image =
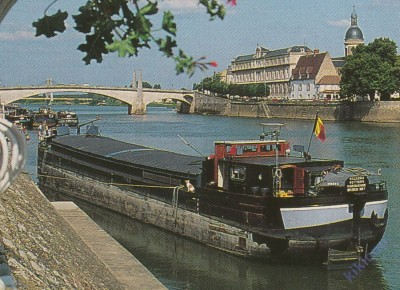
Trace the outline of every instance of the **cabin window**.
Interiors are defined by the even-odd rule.
[[[272,146],[270,145],[261,145],[260,147],[260,151],[263,152],[267,152],[272,151]]]
[[[270,144],[266,145],[261,145],[260,147],[260,151],[263,152],[275,151],[276,145],[277,144]],[[278,145],[278,151],[280,151],[280,149],[281,145],[279,143]]]
[[[256,152],[257,150],[257,145],[247,145],[243,146],[243,152]]]
[[[244,181],[246,177],[246,168],[242,166],[235,166],[231,168],[231,180],[238,181]]]

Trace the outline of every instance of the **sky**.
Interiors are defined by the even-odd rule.
[[[67,31],[51,39],[36,37],[32,23],[42,16],[46,8],[53,0],[18,0],[0,24],[0,86],[33,85],[42,85],[51,77],[56,84],[83,84],[113,86],[128,86],[131,82],[134,71],[142,70],[143,80],[153,84],[161,84],[162,88],[170,89],[191,88],[193,84],[205,77],[227,68],[233,58],[241,55],[254,53],[257,45],[273,50],[298,45],[306,45],[310,48],[329,52],[332,57],[344,56],[344,36],[350,25],[350,17],[355,4],[358,20],[358,24],[364,35],[365,42],[369,43],[376,38],[387,37],[400,45],[400,0],[302,0],[238,0],[235,7],[227,6],[228,10],[225,19],[210,21],[203,7],[198,5],[198,0],[170,0],[158,1],[163,9],[169,9],[173,11],[177,25],[178,44],[187,54],[197,58],[204,56],[210,61],[217,61],[218,67],[203,72],[198,70],[191,79],[185,74],[176,75],[174,62],[164,57],[156,47],[140,51],[138,57],[120,58],[115,54],[108,54],[100,64],[93,61],[87,66],[82,60],[84,54],[76,48],[84,41],[84,36],[73,29],[74,23],[71,15],[76,14],[80,6],[85,4],[86,0],[59,0],[50,8],[49,13],[55,12],[59,9],[68,11],[70,16],[67,20]]]

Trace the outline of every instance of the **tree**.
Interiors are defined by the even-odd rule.
[[[397,45],[392,41],[387,38],[380,38],[367,45],[360,45],[353,49],[353,54],[346,57],[346,61],[344,66],[341,71],[342,75],[341,80],[341,94],[346,97],[350,97],[354,95],[361,96],[365,96],[369,95],[372,101],[376,92],[381,95],[381,100],[389,100],[391,94],[400,89],[400,61],[397,55]]]
[[[266,83],[244,84],[229,84],[225,82],[221,81],[220,73],[212,77],[207,77],[202,80],[201,83],[194,86],[193,88],[204,92],[204,90],[209,91],[218,95],[226,96],[227,94],[235,96],[236,95],[242,97],[246,96],[253,97],[266,97],[270,94],[269,87]]]
[[[229,94],[232,95],[237,95],[241,97],[245,96],[252,97],[267,97],[270,93],[268,85],[263,83],[257,83],[255,84],[230,84],[229,89]]]
[[[150,89],[154,87],[149,83],[145,81],[142,82],[142,87],[145,88],[150,88]]]
[[[218,66],[215,61],[205,62],[206,57],[201,57],[196,60],[177,47],[176,35],[177,29],[172,12],[167,10],[163,12],[163,16],[158,28],[154,28],[155,15],[160,13],[157,1],[151,0],[87,0],[86,4],[79,8],[79,14],[73,16],[75,23],[75,29],[86,36],[86,42],[79,45],[78,49],[85,53],[83,60],[87,65],[93,60],[102,63],[103,55],[116,51],[120,57],[137,55],[142,48],[150,48],[154,44],[166,57],[171,58],[175,61],[177,74],[185,72],[192,76],[196,68],[204,70],[211,66]],[[32,24],[36,29],[36,36],[44,35],[49,38],[56,36],[56,32],[64,32],[66,28],[64,21],[68,18],[68,13],[59,10],[52,15],[47,15],[47,10],[58,0],[54,0],[46,9],[43,17]],[[218,18],[223,19],[226,13],[224,5],[218,0],[198,0],[200,6],[204,6],[211,20]],[[237,0],[227,0],[226,3],[235,6]]]

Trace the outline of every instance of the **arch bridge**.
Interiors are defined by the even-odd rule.
[[[192,109],[191,104],[194,98],[194,91],[184,90],[176,90],[154,89],[142,88],[140,82],[138,88],[124,87],[110,87],[83,85],[78,85],[74,84],[70,85],[59,85],[29,86],[5,87],[0,87],[0,102],[6,104],[22,99],[41,94],[49,93],[70,92],[92,93],[105,96],[116,99],[128,105],[128,114],[145,114],[147,104],[154,102],[160,102],[166,99],[171,99],[179,101],[185,104]]]

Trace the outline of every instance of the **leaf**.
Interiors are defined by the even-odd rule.
[[[86,56],[82,59],[84,60],[86,64],[90,64],[90,63],[92,59],[97,61],[98,63],[102,62],[102,55],[108,53],[107,49],[106,49],[104,40],[101,36],[100,34],[95,34],[91,35],[87,35],[86,38],[86,43],[79,45],[77,48],[83,52],[86,52]]]
[[[36,36],[44,35],[49,38],[54,36],[57,34],[54,32],[64,32],[66,28],[64,22],[67,17],[68,17],[68,13],[66,12],[61,12],[59,9],[58,12],[50,16],[45,15],[45,16],[32,24],[36,29]]]
[[[140,14],[145,15],[152,15],[158,13],[157,2],[148,2],[148,4],[142,7],[139,11]]]
[[[142,34],[145,35],[149,34],[151,30],[152,24],[149,20],[142,15],[141,14],[137,14],[137,15],[134,19],[134,29],[138,34]]]
[[[175,47],[177,47],[177,44],[175,40],[174,40],[169,36],[168,36],[164,39],[159,39],[158,38],[157,43],[159,46],[159,50],[163,52],[166,56],[171,57],[173,56],[173,51],[171,50]]]
[[[174,18],[173,14],[169,11],[165,11],[164,14],[162,24],[162,28],[166,31],[175,36],[176,36],[176,24],[177,23],[173,22]]]
[[[92,5],[86,5],[79,8],[80,14],[76,15],[73,15],[76,25],[74,28],[78,31],[84,33],[90,33],[94,24],[97,20],[97,16],[96,13],[91,6]]]
[[[218,17],[221,19],[223,19],[226,13],[224,5],[218,4],[220,3],[216,0],[199,0],[199,4],[200,4],[206,7],[207,11],[207,15],[208,13],[210,16],[210,20],[214,20],[217,16]]]
[[[121,57],[125,57],[127,53],[129,56],[136,55],[137,55],[138,51],[136,47],[133,45],[132,44],[132,40],[130,39],[125,39],[123,40],[119,40],[121,41],[115,40],[113,43],[106,45],[106,47],[110,52],[118,51],[118,56]]]

